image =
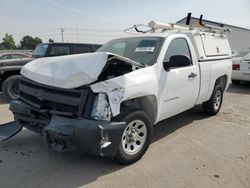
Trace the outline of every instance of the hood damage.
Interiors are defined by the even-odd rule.
[[[24,76],[29,79],[37,82],[43,84],[55,87],[67,89],[71,89],[76,88],[96,82],[101,81],[122,75],[144,66],[136,62],[127,58],[110,53],[106,52],[95,52],[97,53],[80,54],[55,57],[43,58],[37,59],[27,64],[22,68],[21,73]]]

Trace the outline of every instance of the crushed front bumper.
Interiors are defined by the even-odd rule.
[[[72,148],[79,148],[83,152],[103,156],[115,156],[118,150],[121,140],[122,134],[126,126],[126,122],[116,122],[100,121],[85,119],[73,118],[60,115],[56,114],[52,114],[46,110],[38,110],[28,105],[20,100],[14,100],[10,102],[10,109],[13,113],[15,117],[16,121],[15,120],[16,127],[15,125],[16,131],[19,126],[20,130],[23,126],[31,130],[42,134],[49,146],[52,147],[58,151],[65,151]]]

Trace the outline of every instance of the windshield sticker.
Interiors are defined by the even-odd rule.
[[[137,47],[135,51],[136,52],[153,52],[155,48],[156,47]]]
[[[43,47],[43,48],[47,48],[48,46],[48,44],[44,44]]]

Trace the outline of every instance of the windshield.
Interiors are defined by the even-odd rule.
[[[105,44],[100,48],[96,51],[101,52],[106,51],[112,53],[128,58],[137,62],[144,65],[153,65],[156,61],[161,48],[163,43],[164,38],[158,37],[138,37],[136,38],[132,38],[116,39],[109,42]]]
[[[44,57],[48,47],[48,44],[38,44],[35,49],[32,55],[32,57],[36,58],[43,57]]]

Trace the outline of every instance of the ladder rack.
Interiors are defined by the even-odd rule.
[[[225,34],[226,32],[230,32],[230,30],[226,28],[222,27],[220,27],[204,24],[202,23],[202,19],[203,15],[200,16],[199,22],[194,25],[190,25],[191,13],[188,13],[186,24],[186,25],[175,24],[169,23],[163,23],[152,21],[147,24],[148,25],[142,24],[138,24],[124,30],[125,33],[134,34],[140,34],[153,33],[157,31],[162,32],[168,31],[171,30],[185,31],[190,30],[196,30],[204,32],[216,33],[221,34]],[[139,28],[143,28],[144,26],[144,30]]]

